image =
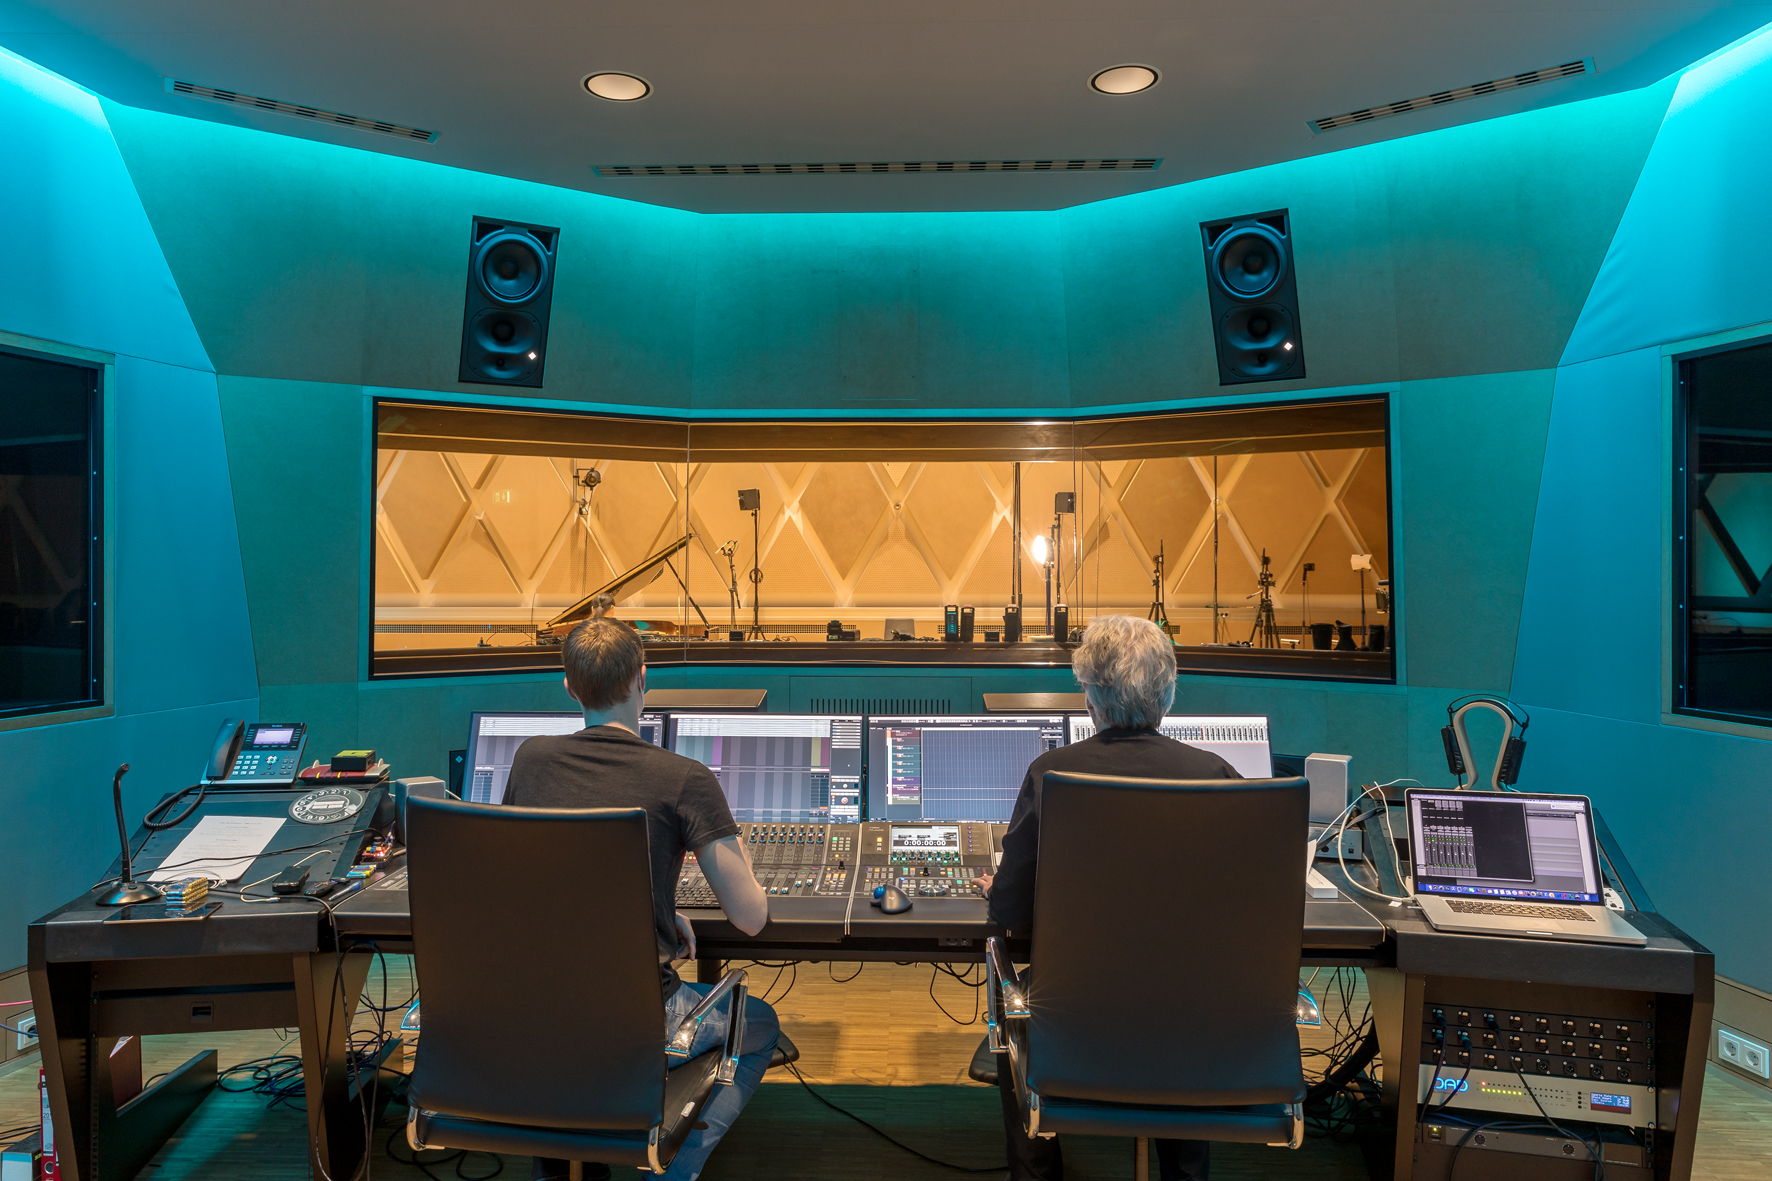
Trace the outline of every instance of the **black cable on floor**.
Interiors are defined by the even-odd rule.
[[[982,1167],[965,1166],[942,1160],[924,1153],[904,1143],[862,1117],[842,1107],[820,1094],[804,1077],[795,1063],[787,1063],[786,1068],[817,1101],[831,1110],[859,1124],[894,1146],[930,1164],[953,1171],[970,1174],[982,1174],[1001,1173],[1007,1170],[1008,1163]]]

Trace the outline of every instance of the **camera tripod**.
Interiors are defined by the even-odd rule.
[[[1254,597],[1258,597],[1255,619],[1249,642],[1252,647],[1276,648],[1280,645],[1271,592],[1276,580],[1270,569],[1270,558],[1264,547],[1261,554],[1257,593]]]

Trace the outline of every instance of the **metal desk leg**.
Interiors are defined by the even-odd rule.
[[[350,1072],[349,1039],[352,1018],[368,972],[371,954],[356,952],[340,955],[329,952],[295,958],[294,978],[307,1113],[310,1167],[313,1177],[341,1181],[356,1177],[363,1167],[369,1142],[368,1114],[357,1098]],[[375,1074],[373,1068],[366,1074],[365,1083]]]
[[[701,983],[713,984],[719,980],[724,966],[724,960],[717,957],[703,957],[696,958],[696,982]]]

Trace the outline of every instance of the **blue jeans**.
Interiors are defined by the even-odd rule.
[[[745,1031],[734,1079],[730,1084],[716,1086],[697,1123],[703,1126],[692,1129],[662,1177],[672,1181],[695,1181],[713,1150],[760,1084],[779,1036],[779,1024],[774,1010],[757,996],[747,998]],[[688,1057],[667,1057],[667,1067],[675,1067],[724,1045],[730,1009],[729,998],[702,1022]],[[665,1003],[665,1037],[669,1038],[712,985],[685,981]],[[535,1157],[532,1178],[566,1178],[568,1166],[564,1160]],[[608,1170],[593,1165],[585,1169],[587,1178],[608,1177]]]
[[[759,1086],[779,1036],[779,1024],[774,1010],[759,997],[747,997],[744,1038],[733,1082],[715,1087],[698,1123],[706,1126],[693,1128],[662,1177],[671,1181],[695,1181],[712,1151]],[[703,1021],[687,1058],[667,1060],[674,1065],[724,1045],[731,1003],[729,998]],[[673,1034],[681,1022],[713,985],[684,981],[666,1004],[666,1036]]]

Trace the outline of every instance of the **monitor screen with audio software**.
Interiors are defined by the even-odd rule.
[[[574,733],[585,728],[583,714],[575,711],[478,713],[472,714],[465,763],[463,798],[466,802],[503,804],[511,765],[518,747],[530,737]],[[640,720],[640,736],[655,745],[664,745],[664,716],[660,714],[643,714]]]
[[[668,728],[668,749],[707,765],[719,779],[735,820],[743,822],[859,821],[862,763],[862,718],[858,715],[721,714],[673,713]]]
[[[1040,754],[1065,744],[1064,716],[1055,714],[928,717],[871,717],[868,721],[868,817],[874,820],[1007,822],[1029,764]]]
[[[1177,716],[1164,717],[1158,728],[1162,735],[1221,756],[1244,778],[1269,778],[1273,773],[1268,730],[1269,718],[1262,716]],[[1088,714],[1069,717],[1069,742],[1081,742],[1097,731]]]

